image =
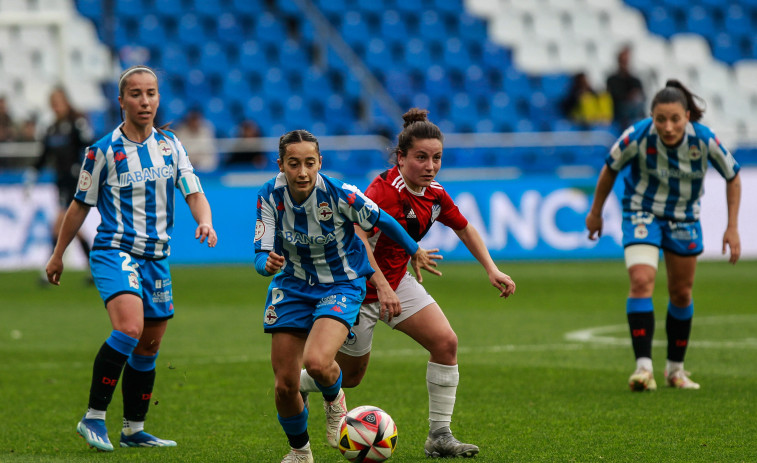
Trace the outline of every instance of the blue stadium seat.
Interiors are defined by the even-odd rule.
[[[458,15],[464,12],[464,9],[462,0],[432,0],[432,4],[431,8],[446,13],[450,13],[454,15]]]
[[[186,92],[185,101],[190,108],[195,107],[203,107],[212,96],[211,88],[209,80],[201,70],[197,69],[192,69],[186,74],[187,78],[187,82],[185,86]]]
[[[305,104],[305,100],[300,95],[291,95],[286,101],[284,108],[284,113],[283,122],[290,127],[303,127],[307,128],[312,125],[313,121],[309,106]]]
[[[223,43],[237,47],[245,40],[244,32],[235,15],[227,12],[217,17],[217,24],[216,28],[218,40]]]
[[[206,75],[211,74],[216,74],[221,75],[227,72],[229,65],[229,61],[225,49],[216,42],[207,42],[200,48],[199,67]]]
[[[488,37],[487,27],[485,22],[481,19],[473,16],[467,13],[464,13],[459,16],[458,29],[460,38],[465,42],[471,42],[480,44],[485,42]]]
[[[292,39],[288,39],[279,45],[279,58],[280,66],[286,71],[288,71],[300,73],[304,67],[309,65],[311,61],[305,49],[301,46],[299,42]]]
[[[424,72],[433,64],[431,58],[430,53],[424,41],[418,38],[413,38],[408,41],[405,48],[405,56],[404,60],[405,64],[410,71],[417,71]]]
[[[751,35],[753,32],[753,27],[747,13],[741,5],[735,4],[728,7],[724,18],[724,25],[726,30],[732,34],[742,36]]]
[[[463,86],[465,91],[473,97],[491,95],[495,91],[491,88],[489,80],[481,67],[476,65],[472,65],[465,69],[464,75]]]
[[[223,98],[230,101],[232,100],[245,101],[249,99],[253,94],[248,81],[244,72],[236,67],[227,71],[226,78],[222,80],[222,85],[221,94]]]
[[[410,13],[412,14],[421,12],[426,10],[422,0],[397,0],[395,4],[396,9],[403,14]]]
[[[656,0],[625,0],[626,4],[639,10],[643,13],[647,13],[657,4]]]
[[[359,11],[368,12],[372,13],[379,14],[383,13],[386,7],[384,2],[377,1],[373,0],[357,0],[356,10]]]
[[[262,92],[265,94],[267,98],[283,101],[292,94],[292,90],[289,81],[279,67],[272,67],[265,73],[265,77],[263,81]]]
[[[255,37],[259,42],[277,44],[282,42],[287,38],[284,26],[273,14],[267,12],[257,17],[255,24]]]
[[[196,15],[192,13],[187,13],[182,15],[179,21],[177,33],[180,40],[183,44],[200,45],[202,44],[207,40],[201,23]]]
[[[138,31],[139,43],[144,46],[151,47],[155,47],[159,48],[165,45],[167,41],[167,36],[165,28],[156,15],[152,14],[148,14],[139,21]]]
[[[550,74],[541,76],[541,86],[542,90],[549,100],[556,101],[562,100],[566,95],[571,84],[572,78],[566,74]]]
[[[421,35],[421,38],[428,40],[435,40],[441,42],[447,39],[448,35],[444,24],[439,15],[434,10],[427,10],[422,13],[419,27],[419,31]]]
[[[716,36],[713,44],[712,45],[712,53],[715,58],[730,65],[743,58],[739,46],[733,40],[729,34],[722,32]]]
[[[263,13],[265,11],[265,7],[264,0],[232,0],[232,8],[234,12],[240,14],[244,16],[253,17]]]
[[[712,15],[704,7],[696,5],[687,10],[686,29],[689,32],[700,34],[706,38],[714,37],[716,35],[717,31]]]
[[[118,0],[114,2],[114,12],[116,16],[124,18],[139,18],[147,14],[147,10],[143,7],[142,0]]]
[[[161,67],[170,74],[184,74],[190,66],[186,52],[182,47],[176,44],[168,44],[163,48],[161,56]]]
[[[408,37],[407,27],[401,15],[395,10],[388,10],[383,13],[381,17],[380,32],[383,37],[391,40],[406,41]],[[371,3],[380,3],[372,0]]]
[[[663,6],[658,6],[653,8],[648,17],[648,27],[651,32],[662,36],[666,38],[670,38],[674,34],[678,32],[678,29],[674,18],[668,12]]]
[[[430,98],[442,97],[446,97],[450,95],[453,89],[445,69],[441,66],[437,65],[433,65],[425,72],[425,84],[424,86]]]
[[[472,132],[474,129],[480,117],[476,105],[472,100],[468,94],[462,92],[454,95],[451,102],[450,115],[454,123],[461,128],[465,127],[467,132]]]
[[[345,14],[339,30],[343,39],[350,45],[361,43],[366,41],[366,31],[368,26],[365,23],[361,14],[356,11],[350,11]]]
[[[278,12],[286,16],[297,16],[301,15],[301,11],[297,5],[293,0],[278,0],[275,2]]]
[[[308,99],[323,99],[334,91],[329,80],[322,70],[314,66],[309,66],[303,75],[303,96]]]
[[[202,16],[214,18],[220,15],[224,12],[224,8],[222,6],[222,2],[218,1],[198,0],[190,0],[190,9]]]
[[[367,66],[373,71],[384,71],[393,68],[396,64],[392,58],[390,51],[385,42],[385,41],[379,38],[373,38],[368,43],[368,45],[364,59]]]
[[[454,37],[447,39],[443,53],[443,58],[444,62],[448,68],[457,70],[463,72],[471,65],[471,58],[463,42],[458,37]]]
[[[183,0],[154,0],[154,6],[153,11],[162,16],[172,16],[180,14],[186,10],[183,4]]]
[[[100,0],[77,0],[76,5],[79,12],[84,16],[92,20],[97,24],[101,19],[103,14],[102,1]]]
[[[260,44],[254,40],[249,40],[241,44],[239,51],[238,64],[241,69],[246,72],[257,71],[264,72],[269,66],[268,60],[264,51]]]
[[[512,66],[512,57],[509,50],[488,40],[483,42],[482,53],[482,64],[487,68],[491,68],[505,71],[504,70]]]

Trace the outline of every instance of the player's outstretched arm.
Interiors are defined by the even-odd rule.
[[[198,225],[195,232],[195,238],[200,239],[200,243],[207,241],[209,247],[215,247],[217,240],[217,236],[212,224],[212,215],[210,206],[204,194],[198,192],[186,196],[186,201],[194,218]]]
[[[485,269],[489,278],[491,284],[500,291],[500,297],[508,297],[515,292],[516,286],[512,278],[500,271],[494,263],[484,242],[477,230],[469,223],[466,227],[461,230],[455,230],[455,232],[471,253]]]
[[[369,262],[374,271],[370,279],[371,284],[376,288],[379,301],[381,306],[380,311],[380,318],[390,322],[393,317],[399,315],[402,309],[400,302],[394,291],[381,270],[376,260],[369,242],[367,233],[359,226],[355,225],[355,231],[357,235],[363,242]]]
[[[602,169],[599,176],[595,190],[593,203],[587,216],[585,222],[589,235],[589,239],[594,240],[598,239],[601,235],[603,226],[602,212],[605,202],[611,191],[618,173],[605,165]]]
[[[48,280],[51,284],[60,285],[60,277],[63,271],[63,262],[62,258],[65,251],[70,243],[77,234],[84,222],[90,210],[90,206],[75,200],[71,203],[64,217],[59,234],[58,240],[51,256],[46,266],[46,272]]]
[[[728,222],[726,230],[723,236],[722,254],[726,254],[726,247],[730,248],[730,255],[729,262],[735,264],[740,257],[741,251],[740,238],[738,230],[738,217],[741,195],[741,182],[739,174],[726,183],[726,194],[728,217]]]

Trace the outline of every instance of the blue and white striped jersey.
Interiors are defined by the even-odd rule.
[[[661,141],[651,118],[646,118],[628,128],[613,146],[606,160],[607,167],[617,172],[626,166],[630,169],[624,177],[625,186],[622,202],[624,212],[647,211],[662,219],[681,221],[694,221],[700,218],[700,199],[704,191],[704,179],[708,162],[728,181],[738,173],[740,167],[732,155],[709,128],[697,122],[689,122],[686,127],[684,137],[678,147],[672,148],[666,147]]]
[[[153,128],[153,134],[141,144],[127,139],[119,127],[89,148],[80,173],[75,199],[91,206],[96,206],[102,218],[94,242],[94,248],[112,248],[150,259],[166,258],[170,253],[169,243],[174,223],[175,188],[179,188],[184,196],[203,191],[182,145],[172,133],[162,134]]]
[[[313,192],[302,204],[296,204],[291,198],[284,173],[280,173],[259,189],[257,201],[257,217],[255,235],[255,251],[272,251],[285,257],[283,271],[297,278],[308,281],[311,285],[353,280],[373,273],[363,243],[355,233],[353,223],[368,231],[372,229],[378,220],[380,211],[376,204],[355,187],[319,173]]]

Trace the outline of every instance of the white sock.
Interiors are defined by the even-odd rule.
[[[305,369],[302,368],[300,378],[300,392],[318,392],[320,391],[314,379],[309,375]]]
[[[683,370],[684,363],[682,362],[675,362],[668,360],[666,360],[666,367],[665,372],[666,370],[669,374],[679,370]]]
[[[86,419],[96,419],[105,420],[106,416],[106,411],[104,410],[97,410],[89,408],[85,416]]]
[[[636,360],[637,368],[642,368],[647,370],[651,372],[653,372],[653,370],[652,359],[648,357],[641,357]]]
[[[459,380],[458,365],[444,365],[431,362],[428,362],[426,379],[429,398],[429,419],[430,433],[444,427],[449,427],[450,425],[456,397],[456,391]]]
[[[143,431],[144,427],[144,421],[130,421],[124,418],[123,421],[123,427],[122,431],[125,435],[129,436],[137,433],[138,432]]]

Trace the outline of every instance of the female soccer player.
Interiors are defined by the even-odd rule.
[[[342,385],[342,373],[334,358],[354,323],[365,294],[365,279],[373,274],[363,243],[355,233],[355,223],[364,229],[377,227],[399,243],[399,252],[411,254],[416,271],[435,265],[426,251],[418,246],[390,215],[383,212],[357,188],[319,173],[322,160],[317,139],[307,131],[295,130],[282,136],[279,143],[279,174],[260,189],[257,201],[257,218],[255,234],[255,269],[264,276],[275,275],[269,287],[263,321],[265,332],[272,334],[271,358],[275,377],[275,401],[279,420],[292,449],[281,462],[313,462],[307,427],[308,412],[299,393],[300,368],[304,365],[324,396],[327,421],[327,440],[332,447],[337,447],[338,424],[347,411]],[[389,288],[388,298],[396,298]]]
[[[400,306],[380,307],[374,286],[368,286],[368,293],[360,310],[360,321],[353,329],[355,336],[341,347],[337,360],[344,372],[343,387],[355,387],[361,382],[369,362],[373,332],[378,318],[409,336],[430,352],[426,375],[429,397],[429,417],[430,429],[425,445],[426,456],[437,457],[475,456],[479,451],[477,446],[458,441],[449,430],[459,378],[457,362],[457,337],[439,306],[421,285],[422,275],[416,270],[417,282],[407,271],[408,259],[384,233],[371,231],[370,241],[377,265],[376,280],[385,278],[400,299]],[[468,223],[443,187],[434,180],[441,167],[443,144],[443,136],[439,128],[427,119],[428,111],[414,108],[404,115],[404,130],[400,133],[395,153],[397,166],[377,176],[366,190],[366,195],[394,217],[416,241],[420,241],[436,220],[453,229],[461,240],[485,269],[490,281],[500,292],[500,297],[507,297],[514,293],[516,286],[512,279],[497,268],[476,229]],[[301,379],[304,393],[312,391],[312,382],[304,370]],[[432,273],[440,275],[438,271],[431,269]]]
[[[105,425],[105,415],[118,381],[121,376],[124,407],[124,424],[120,439],[121,447],[176,446],[175,442],[154,437],[143,430],[155,379],[156,357],[169,320],[173,315],[171,278],[167,258],[170,252],[169,242],[174,222],[175,187],[181,191],[198,225],[194,236],[213,248],[218,239],[212,225],[211,210],[185,150],[175,136],[153,126],[159,103],[158,82],[155,73],[147,66],[133,66],[122,73],[118,84],[120,106],[126,118],[121,125],[89,148],[82,167],[75,196],[64,217],[58,242],[46,267],[48,281],[59,286],[63,267],[62,256],[83,223],[91,207],[96,206],[102,218],[90,257],[90,265],[95,284],[105,304],[113,329],[95,358],[87,412],[77,426],[77,432],[93,447],[101,451],[113,451]]]
[[[726,180],[726,191],[728,222],[722,241],[722,253],[730,247],[730,262],[735,265],[741,253],[737,221],[741,191],[738,163],[709,128],[699,123],[703,110],[695,103],[693,94],[677,80],[669,80],[664,88],[655,95],[651,105],[651,116],[632,125],[613,146],[599,175],[594,200],[586,219],[590,240],[600,237],[603,225],[602,209],[619,172],[625,167],[622,224],[625,259],[630,281],[630,289],[626,307],[633,349],[637,365],[628,382],[632,391],[655,390],[657,386],[653,375],[652,345],[655,323],[652,298],[661,247],[664,254],[667,272],[669,300],[667,308],[666,329],[668,341],[665,381],[667,386],[682,389],[699,389],[700,385],[692,381],[683,367],[693,316],[692,290],[697,257],[703,250],[702,232],[699,220],[700,204],[708,161]]]

